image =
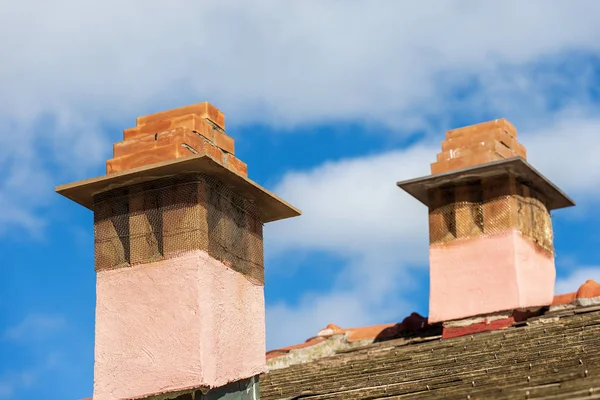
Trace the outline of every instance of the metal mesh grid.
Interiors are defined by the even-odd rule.
[[[177,256],[192,250],[205,250],[209,255],[260,284],[264,284],[263,227],[258,210],[248,199],[238,195],[215,179],[201,174],[190,174],[182,176],[171,177],[98,194],[94,199],[95,269],[104,270],[151,262]]]
[[[430,244],[446,243],[460,239],[465,239],[478,236],[493,235],[514,229],[530,239],[539,246],[549,252],[553,254],[553,236],[551,216],[544,204],[535,198],[518,195],[505,195],[486,200],[476,201],[465,201],[455,202],[430,210],[429,215]]]

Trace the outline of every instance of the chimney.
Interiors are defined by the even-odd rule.
[[[225,133],[224,115],[208,102],[137,118],[137,127],[124,130],[124,141],[114,144],[114,157],[106,162],[107,175],[57,187],[57,192],[93,211],[97,305],[96,310],[94,384],[94,400],[139,399],[162,394],[167,400],[183,394],[212,393],[216,396],[240,391],[258,393],[258,375],[266,371],[263,238],[263,224],[299,215],[299,211],[247,178],[247,165],[235,157],[233,139]]]
[[[526,149],[518,142],[516,128],[504,118],[448,131],[436,162],[430,165],[432,175],[397,183],[399,186],[429,208],[430,280],[429,322],[446,322],[503,312],[549,305],[553,302],[555,275],[553,237],[550,211],[574,205],[573,201],[529,164],[526,160]]]

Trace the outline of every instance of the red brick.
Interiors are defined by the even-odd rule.
[[[507,133],[514,138],[517,138],[517,134],[516,129],[510,122],[503,118],[494,120],[480,123],[459,128],[447,131],[446,134],[446,138],[450,140],[465,136],[493,130],[498,128],[503,130]]]
[[[199,134],[185,128],[177,128],[177,129],[152,135],[145,135],[121,142],[114,143],[113,148],[113,153],[115,158],[131,154],[150,150],[156,147],[164,146],[170,144],[175,143],[180,145],[185,144],[200,152],[203,150],[203,144],[206,139]]]
[[[493,140],[489,140],[477,143],[466,147],[458,148],[442,152],[437,154],[436,158],[438,162],[448,161],[448,160],[461,157],[467,157],[478,153],[482,153],[488,151],[494,151],[502,155],[506,158],[518,156],[523,157],[523,154],[519,154],[518,151],[508,147],[499,141]]]
[[[182,145],[186,145],[198,152],[202,152],[204,148],[207,141],[204,137],[192,131],[185,129],[180,128],[176,130],[157,135],[158,146],[161,146],[171,144]]]
[[[225,164],[225,156],[222,151],[222,150],[215,146],[211,143],[207,142],[205,142],[203,152],[210,156],[212,159],[223,165]]]
[[[436,174],[450,171],[484,164],[495,161],[501,160],[507,158],[497,152],[487,151],[489,152],[478,153],[465,157],[461,157],[431,164],[431,173]]]
[[[184,128],[196,132],[210,140],[213,140],[213,126],[208,122],[195,114],[184,114],[186,115],[174,116],[172,118],[154,121],[143,125],[139,125],[136,127],[123,130],[125,141],[143,136],[166,132],[179,128]]]
[[[136,121],[137,126],[141,126],[147,124],[161,120],[169,119],[187,114],[195,114],[202,118],[208,119],[209,120],[222,129],[225,129],[225,125],[224,114],[214,106],[208,102],[199,103],[157,113],[138,117]]]
[[[156,163],[191,155],[194,153],[182,146],[173,143],[165,146],[155,147],[149,150],[131,154],[107,160],[106,165],[107,174],[118,172],[135,168]]]
[[[248,173],[247,166],[247,164],[238,159],[231,154],[227,154],[226,157],[226,166],[232,171],[240,175],[245,176],[247,177]]]
[[[230,154],[234,154],[234,139],[226,134],[222,132],[215,130],[214,133],[214,144],[218,147]]]
[[[495,140],[503,143],[508,147],[515,149],[523,146],[518,143],[516,138],[507,133],[504,129],[497,128],[491,130],[471,133],[467,135],[464,135],[449,139],[444,140],[442,143],[442,151],[467,147],[486,141]]]

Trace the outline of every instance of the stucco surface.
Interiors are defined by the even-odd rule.
[[[517,271],[517,278],[519,282],[520,296],[520,301],[521,307],[535,306],[540,305],[551,305],[554,299],[554,288],[556,277],[554,256],[537,246],[529,239],[518,234],[515,234],[515,251]]]
[[[429,322],[447,321],[512,309],[548,305],[552,303],[554,292],[555,269],[553,257],[539,248],[529,239],[522,236],[515,230],[498,235],[479,237],[448,244],[434,245],[430,246],[430,299]]]
[[[94,400],[110,400],[142,397],[154,394],[203,386],[218,387],[232,381],[250,377],[265,371],[265,325],[263,287],[252,283],[241,274],[228,268],[202,251],[194,251],[179,257],[143,265],[99,272],[97,276],[97,289]]]

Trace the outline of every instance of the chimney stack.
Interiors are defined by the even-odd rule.
[[[234,139],[226,134],[223,114],[208,102],[137,118],[137,127],[124,130],[124,141],[114,144],[114,157],[106,162],[107,175],[57,187],[57,192],[93,211],[97,284],[94,383],[94,400],[139,399],[160,395],[166,400],[185,393],[208,392],[220,396],[241,391],[257,393],[258,384],[257,376],[266,371],[263,240],[263,223],[298,216],[299,211],[247,178],[247,166],[234,156]]]
[[[549,305],[553,302],[555,275],[553,237],[550,210],[571,206],[574,202],[526,162],[526,149],[518,142],[516,128],[504,118],[448,131],[436,162],[430,165],[432,175],[397,183],[400,187],[427,206],[429,211],[430,269],[429,322],[446,322],[503,312]]]

